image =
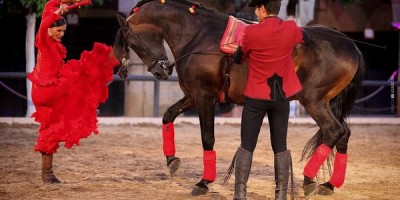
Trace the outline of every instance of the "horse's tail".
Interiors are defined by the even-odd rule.
[[[353,107],[359,90],[362,86],[362,81],[364,76],[365,70],[365,65],[364,61],[363,56],[360,50],[356,47],[357,54],[359,63],[358,68],[353,78],[347,87],[342,90],[339,94],[330,101],[330,107],[333,113],[337,119],[342,125],[345,121],[349,115]],[[304,148],[302,154],[301,160],[308,159],[312,156],[318,147],[318,146],[322,144],[323,140],[323,135],[320,129],[307,143]],[[332,156],[328,161],[328,168],[331,161],[332,161]]]
[[[226,185],[228,182],[233,172],[235,164],[236,157],[237,155],[237,150],[231,162],[231,164],[229,168],[228,169],[228,170],[223,179],[223,181],[222,185]]]

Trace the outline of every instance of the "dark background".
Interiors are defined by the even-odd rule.
[[[26,72],[25,49],[26,25],[25,14],[22,5],[16,4],[14,9],[6,11],[4,5],[1,6],[0,25],[1,29],[0,34],[0,54],[1,58],[0,67],[0,72]],[[84,18],[79,18],[79,25],[68,25],[65,35],[62,42],[67,47],[67,59],[79,59],[80,55],[83,50],[91,50],[94,42],[101,42],[109,45],[113,45],[114,39],[117,31],[119,27],[116,18],[112,17],[88,17]],[[4,87],[0,85],[0,116],[8,116],[17,117],[26,115],[27,104],[26,100],[12,93]],[[124,108],[124,84],[120,81],[113,81],[109,86],[109,98],[106,103],[99,108],[102,116],[122,116]],[[26,96],[26,78],[13,79],[7,78],[0,78],[0,81],[17,92]],[[102,7],[107,10],[111,9],[117,11],[117,1],[104,1],[107,3],[102,6],[94,6],[97,12],[101,12]],[[36,32],[39,27],[41,19],[37,17],[36,26]]]
[[[399,32],[395,30],[391,31],[375,32],[375,39],[364,39],[364,32],[345,32],[351,39],[386,47],[385,49],[379,48],[369,45],[355,42],[364,55],[366,66],[365,80],[388,80],[391,74],[396,70],[398,65],[399,39]],[[21,11],[23,8],[16,6],[15,10],[4,11],[4,5],[0,9],[0,25],[1,29],[0,34],[0,72],[26,72],[25,59],[25,42],[26,26],[25,13]],[[68,25],[66,34],[63,41],[68,51],[67,59],[78,59],[82,50],[90,50],[94,42],[101,42],[109,45],[113,44],[115,35],[119,27],[115,17],[112,16],[108,17],[79,17],[79,25]],[[390,97],[390,87],[385,87],[382,91],[368,100],[355,105],[352,114],[369,115],[395,115],[389,111],[391,106]],[[20,117],[26,115],[26,100],[10,92],[0,85],[0,116]],[[109,91],[109,98],[106,104],[100,106],[101,116],[123,116],[124,96],[124,84],[120,81],[115,81],[110,84]],[[26,79],[22,78],[16,79],[0,78],[0,81],[22,95],[26,95]],[[107,5],[97,6],[97,13],[103,9],[117,13],[117,1],[106,1]],[[364,97],[378,89],[379,87],[368,86],[363,88],[359,93],[358,98]],[[40,23],[40,19],[38,18],[36,28]]]

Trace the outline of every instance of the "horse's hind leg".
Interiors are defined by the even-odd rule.
[[[166,157],[167,161],[167,167],[169,168],[171,176],[174,176],[180,166],[180,159],[175,156],[174,127],[173,123],[177,116],[190,109],[194,107],[194,103],[185,96],[177,102],[168,108],[166,112],[164,113],[162,123],[163,123],[162,127],[163,147],[163,152]]]
[[[306,165],[303,172],[304,178],[303,187],[305,196],[307,198],[317,192],[318,186],[314,180],[321,166],[331,153],[332,149],[336,144],[339,138],[344,135],[345,131],[341,124],[336,118],[332,112],[329,106],[329,102],[325,103],[319,102],[312,102],[308,101],[307,103],[303,104],[309,114],[316,122],[320,128],[316,136],[311,140],[312,142],[307,144],[306,148],[311,148],[311,146],[315,147],[316,149]]]
[[[347,154],[348,142],[351,134],[351,130],[350,130],[347,125],[344,121],[341,123],[345,130],[344,134],[340,137],[336,144],[336,146],[337,152],[335,156],[333,172],[331,177],[329,181],[324,183],[319,186],[318,190],[318,194],[327,196],[328,195],[332,195],[334,191],[334,187],[338,188],[344,183],[347,165],[347,158],[348,158]]]

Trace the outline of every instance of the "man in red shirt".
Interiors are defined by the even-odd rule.
[[[299,80],[295,71],[292,59],[292,53],[293,49],[297,43],[303,43],[303,31],[293,20],[285,21],[277,17],[281,4],[281,0],[251,0],[248,6],[255,7],[255,13],[258,19],[259,23],[245,26],[243,38],[241,43],[235,52],[234,59],[236,63],[241,63],[248,60],[248,77],[244,92],[245,98],[241,126],[241,145],[238,149],[236,156],[235,179],[235,188],[234,199],[246,199],[246,186],[250,171],[252,162],[253,152],[256,146],[261,125],[266,114],[267,114],[270,127],[271,143],[274,155],[275,183],[276,181],[275,199],[287,199],[287,193],[289,169],[291,165],[291,156],[286,144],[289,113],[289,98],[297,94],[302,88]]]

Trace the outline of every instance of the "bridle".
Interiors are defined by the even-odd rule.
[[[174,63],[173,63],[169,61],[167,56],[157,57],[150,49],[147,45],[143,43],[138,34],[134,32],[129,28],[123,28],[121,27],[120,29],[123,34],[123,52],[124,52],[122,60],[122,67],[120,68],[120,72],[117,73],[122,77],[126,78],[127,71],[127,67],[128,67],[130,63],[129,60],[129,47],[130,47],[135,51],[139,52],[143,52],[149,56],[153,61],[147,69],[147,71],[151,72],[152,70],[157,64],[160,65],[166,74],[171,75],[172,71],[173,66],[174,68]],[[128,37],[129,37],[132,36],[134,42],[129,44],[127,42]]]
[[[221,45],[214,46],[203,49],[196,51],[190,52],[181,56],[173,62],[170,62],[166,56],[159,58],[153,53],[147,45],[143,43],[138,34],[134,32],[129,28],[125,28],[121,27],[120,29],[123,34],[124,39],[123,40],[123,52],[124,52],[122,60],[122,65],[118,73],[121,78],[126,78],[127,74],[127,68],[130,64],[129,59],[129,46],[134,50],[145,52],[149,56],[150,56],[153,61],[151,65],[146,70],[150,72],[157,64],[160,65],[166,74],[171,75],[172,69],[175,65],[178,62],[185,57],[194,54],[203,54],[208,53],[217,49],[221,46],[229,45],[237,42],[236,41]],[[126,42],[129,36],[133,36],[135,42],[129,44]]]

